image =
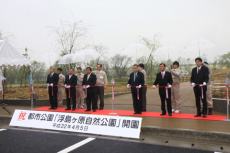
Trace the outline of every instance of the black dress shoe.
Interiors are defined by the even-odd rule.
[[[65,110],[72,110],[70,108],[66,108]]]
[[[168,113],[168,116],[172,116],[171,112],[169,115]]]
[[[161,113],[160,116],[162,116],[166,115],[166,113]]]
[[[201,114],[197,114],[193,117],[201,117]]]
[[[90,109],[87,109],[85,110],[86,112],[91,111]]]
[[[103,110],[105,108],[99,108],[99,110]]]
[[[94,109],[93,112],[96,112],[96,109]]]
[[[72,108],[72,111],[75,111],[76,109],[77,108]]]
[[[202,116],[203,118],[207,118],[207,115],[203,114]]]

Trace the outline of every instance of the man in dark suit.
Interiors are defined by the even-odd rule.
[[[95,74],[93,72],[92,74],[92,69],[91,67],[87,67],[86,70],[86,74],[84,76],[82,84],[84,89],[86,90],[87,94],[86,101],[87,107],[86,111],[91,111],[92,108],[94,113],[95,112],[97,108],[97,103],[96,90],[95,86],[96,82],[97,79]]]
[[[194,92],[196,101],[197,113],[195,116],[196,117],[200,117],[202,114],[204,118],[207,116],[207,100],[206,98],[207,84],[209,81],[209,72],[208,68],[204,65],[203,64],[202,59],[199,57],[195,59],[195,61],[197,66],[196,67],[192,69],[191,80],[190,79]],[[203,104],[203,108],[201,113],[201,111],[201,100]]]
[[[48,95],[49,94],[50,109],[56,109],[58,105],[57,101],[58,85],[59,76],[56,72],[55,74],[55,69],[52,67],[50,67],[48,76],[47,77]]]
[[[132,98],[133,100],[134,114],[141,114],[142,112],[142,101],[143,95],[142,93],[143,87],[145,83],[144,78],[144,74],[140,72],[139,73],[138,65],[136,64],[134,64],[132,68],[133,70],[133,71],[130,75],[127,86],[127,88],[131,88]]]
[[[165,100],[167,104],[167,108],[168,116],[172,116],[172,112],[171,99],[171,90],[172,84],[173,82],[171,73],[167,71],[165,71],[166,67],[167,66],[163,63],[162,62],[159,66],[160,72],[157,74],[155,82],[153,84],[153,88],[155,89],[157,85],[159,88],[159,93],[161,101],[161,112],[162,110],[161,116],[166,115]]]
[[[72,103],[72,110],[75,110],[76,108],[76,89],[77,81],[77,77],[78,76],[74,75],[74,69],[72,68],[70,68],[68,72],[68,75],[66,75],[65,80],[65,85],[66,95],[66,99],[67,105],[66,110],[71,110],[71,101]]]

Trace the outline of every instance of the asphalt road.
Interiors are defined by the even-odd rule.
[[[111,139],[103,138],[98,138],[81,135],[74,133],[60,132],[46,131],[23,129],[8,129],[4,130],[0,129],[0,153],[61,153],[65,153],[69,152],[74,153],[131,153],[212,153],[214,152],[189,149],[172,147],[140,143],[132,140]]]

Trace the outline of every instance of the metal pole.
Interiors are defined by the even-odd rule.
[[[112,112],[109,114],[114,115],[118,114],[114,112],[114,108],[115,98],[115,90],[114,92],[115,80],[113,79],[111,80],[112,88]]]
[[[34,106],[34,93],[33,80],[31,68],[30,66],[30,70],[29,81],[29,85],[31,89],[30,88],[31,92],[31,110],[33,110]]]
[[[112,85],[112,112],[114,112],[114,85]]]
[[[227,84],[226,88],[227,86],[227,121],[229,121],[229,86]]]

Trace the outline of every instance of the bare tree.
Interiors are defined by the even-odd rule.
[[[153,79],[153,75],[156,73],[154,69],[154,65],[156,65],[156,63],[154,63],[154,59],[155,61],[153,54],[154,56],[154,52],[160,47],[160,43],[156,34],[153,37],[153,39],[149,39],[144,37],[142,39],[143,44],[148,48],[149,52],[148,56],[147,57],[145,65],[146,65],[146,70],[150,79],[152,80]]]
[[[111,66],[116,76],[120,79],[124,76],[128,75],[127,74],[128,68],[130,66],[131,62],[132,62],[131,57],[125,56],[127,55],[121,55],[117,54],[111,58]]]
[[[72,51],[79,48],[81,44],[80,41],[83,36],[85,36],[86,32],[86,30],[83,25],[82,21],[76,21],[78,22],[68,23],[61,23],[61,25],[60,27],[56,29],[56,33],[58,37],[58,43],[60,44],[61,48],[61,56],[68,54],[74,52]]]
[[[100,44],[101,45],[94,45],[93,48],[98,52],[99,56],[97,59],[97,63],[99,63],[102,57],[104,57],[107,49],[106,47]]]
[[[160,47],[160,43],[158,39],[156,33],[153,37],[153,39],[149,39],[145,37],[142,38],[142,41],[147,48],[149,49],[149,53],[148,58],[146,63],[147,63],[154,59],[153,56],[154,52]]]

